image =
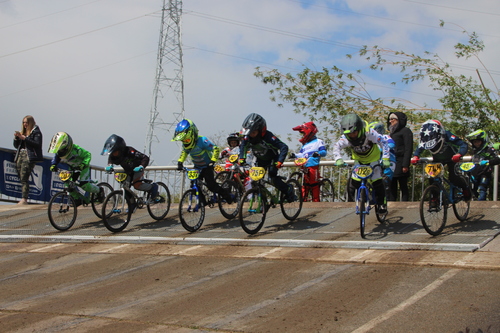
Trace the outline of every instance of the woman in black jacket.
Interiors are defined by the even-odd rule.
[[[15,158],[15,162],[22,187],[22,198],[18,204],[28,204],[27,200],[29,195],[29,178],[36,162],[43,161],[42,146],[42,134],[33,117],[29,115],[23,118],[22,127],[21,131],[15,131],[14,136],[14,146],[17,150]]]
[[[389,129],[391,138],[395,141],[395,146],[396,164],[392,181],[390,187],[390,191],[389,200],[394,201],[398,198],[398,184],[401,191],[402,197],[401,196],[402,201],[409,201],[408,179],[410,175],[410,161],[413,150],[413,134],[411,130],[406,127],[407,122],[407,118],[405,114],[401,112],[393,112],[389,114],[387,122],[387,128]]]

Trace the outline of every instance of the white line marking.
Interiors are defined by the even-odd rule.
[[[407,307],[415,303],[437,288],[442,284],[457,274],[461,270],[457,269],[451,269],[445,273],[440,277],[419,291],[411,297],[401,303],[384,314],[373,319],[350,333],[363,333],[368,332],[376,326],[384,321],[388,319],[398,312],[402,311]]]
[[[104,250],[98,251],[96,252],[101,253],[105,253],[116,250],[120,248],[121,248],[131,245],[129,244],[120,244],[122,245],[118,245]]]
[[[268,255],[282,250],[284,248],[279,247],[277,248],[275,248],[270,250],[266,252],[265,252],[255,255],[255,257],[264,257]]]
[[[48,249],[54,248],[65,244],[59,243],[57,244],[55,244],[47,246],[32,250],[28,251],[29,252],[39,252],[44,251]]]
[[[183,250],[173,253],[175,255],[179,255],[184,254],[193,250],[195,250],[202,247],[202,245],[196,245],[198,246],[193,246]]]

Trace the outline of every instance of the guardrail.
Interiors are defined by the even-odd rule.
[[[178,171],[176,166],[148,166],[146,169],[145,178],[164,182],[169,188],[171,195],[174,200],[178,199],[180,196],[189,185],[183,172]],[[320,172],[323,177],[330,179],[336,188],[335,201],[345,201],[347,197],[346,192],[346,185],[348,177],[350,177],[350,167],[354,164],[354,160],[346,160],[347,167],[335,167],[335,161],[320,161]],[[419,200],[420,196],[416,197],[417,194],[422,192],[425,186],[423,165],[412,166],[412,175],[410,179],[411,197],[411,201]],[[118,189],[119,185],[114,179],[114,174],[105,173],[104,167],[96,166],[91,166],[93,179],[107,182],[114,188]],[[492,198],[494,201],[498,201],[498,166],[494,167]],[[279,173],[285,177],[298,169],[293,162],[285,162]],[[0,201],[17,202],[19,198],[5,195],[0,193]],[[420,158],[424,162],[431,162],[433,158]],[[472,157],[464,157],[464,161],[470,161]],[[37,201],[29,200],[31,202],[46,203],[43,201]],[[119,171],[120,167],[115,169]]]

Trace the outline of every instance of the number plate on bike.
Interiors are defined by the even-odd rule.
[[[440,177],[444,171],[444,169],[443,164],[439,163],[433,163],[431,164],[427,164],[425,167],[425,172],[428,176],[433,178]]]
[[[117,182],[122,182],[126,180],[127,178],[127,174],[125,173],[115,173],[114,177]]]
[[[263,178],[266,172],[265,168],[261,167],[252,167],[250,170],[250,178],[255,181],[257,181]]]
[[[473,168],[474,170],[475,164],[472,162],[465,162],[460,165],[460,169],[463,171],[468,172],[472,170]]]
[[[367,165],[362,165],[364,166],[359,166],[354,169],[354,174],[358,177],[363,179],[366,178],[370,177],[373,171],[373,169],[371,166]]]
[[[300,166],[304,165],[307,161],[307,159],[305,158],[298,158],[294,160],[295,164],[295,165]]]
[[[218,173],[223,171],[226,169],[223,166],[218,164],[219,165],[215,165],[214,167],[214,171]]]
[[[198,178],[200,173],[200,170],[195,169],[191,169],[187,171],[187,176],[190,180],[194,180]]]
[[[71,172],[66,170],[59,172],[59,178],[63,181],[67,181],[71,176]]]
[[[230,154],[229,161],[229,162],[234,163],[237,161],[239,156],[236,154],[232,154],[231,156]]]

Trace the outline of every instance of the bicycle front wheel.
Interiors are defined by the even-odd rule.
[[[368,203],[367,205],[367,193],[366,189],[358,189],[359,193],[358,206],[360,218],[360,233],[362,238],[365,238],[366,216],[367,214]]]
[[[289,179],[286,184],[293,186],[294,195],[296,199],[295,201],[289,202],[286,198],[285,194],[283,193],[280,194],[280,206],[282,213],[286,219],[291,221],[296,219],[299,215],[301,211],[303,203],[303,199],[301,191],[301,187],[297,181],[293,179]]]
[[[424,228],[430,235],[435,236],[440,234],[444,228],[447,218],[448,203],[446,202],[446,198],[441,188],[436,185],[430,185],[425,189],[420,202],[420,217]]]
[[[205,215],[205,206],[201,204],[199,196],[196,194],[196,190],[192,189],[186,191],[183,195],[179,204],[179,216],[182,225],[186,230],[190,232],[194,232],[201,228],[204,221]]]
[[[453,199],[454,201],[452,205],[453,210],[456,217],[459,221],[465,221],[468,217],[468,216],[470,209],[470,200],[466,202],[464,198],[463,191],[457,187],[453,187]],[[462,182],[468,184],[469,184],[468,180],[463,176],[459,176],[462,178]]]
[[[64,231],[70,229],[76,220],[77,214],[77,209],[74,198],[66,192],[62,191],[57,193],[53,196],[49,202],[48,207],[48,214],[49,220],[52,226],[56,229],[60,231]]]
[[[102,216],[103,222],[105,226],[109,231],[114,232],[119,232],[125,229],[129,223],[133,212],[131,208],[130,200],[124,197],[122,190],[117,190],[109,194],[104,201],[102,209]]]
[[[109,184],[105,182],[102,182],[97,184],[98,187],[103,189],[103,194],[101,197],[101,193],[92,193],[91,196],[91,203],[92,209],[94,213],[97,217],[102,219],[102,209],[103,203],[106,197],[113,191],[113,187]]]
[[[335,196],[333,183],[328,179],[323,179],[320,183],[320,201],[323,202],[334,202]]]
[[[219,194],[218,201],[219,209],[223,216],[228,219],[234,219],[238,214],[239,202],[241,198],[241,191],[235,182],[230,180],[226,180],[221,186],[224,190],[228,192],[232,199],[231,203],[226,202]]]
[[[239,216],[240,224],[242,228],[246,233],[250,234],[254,234],[258,232],[262,227],[265,221],[268,208],[268,205],[265,194],[260,190],[262,189],[256,187],[249,190],[244,193],[240,201],[239,208]]]
[[[168,187],[162,182],[157,182],[158,188],[158,196],[156,197],[154,202],[152,200],[148,200],[147,209],[149,214],[152,218],[156,220],[160,220],[164,219],[167,215],[169,211],[171,203],[171,196]]]

